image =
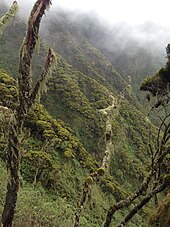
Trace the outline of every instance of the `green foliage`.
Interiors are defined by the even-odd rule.
[[[149,223],[148,226],[151,227],[161,226],[168,227],[170,226],[170,214],[169,216],[170,212],[170,193],[168,193],[164,200],[159,204],[157,208],[152,214],[150,213]]]
[[[20,191],[19,195],[18,204],[16,212],[15,223],[18,227],[25,226],[48,226],[46,227],[55,226],[71,226],[72,224],[73,209],[71,204],[67,203],[65,199],[60,197],[59,196],[56,200],[50,199],[50,198],[42,189],[41,187],[37,189],[33,189],[33,188],[28,186],[26,187]]]
[[[156,141],[156,136],[157,128],[150,123],[146,121],[145,116],[128,102],[124,100],[120,107],[120,113],[112,123],[113,139],[114,148],[114,152],[111,163],[111,171],[117,181],[125,186],[129,191],[137,189],[137,184],[141,185],[140,184],[146,175],[146,168],[151,164],[148,158],[145,158],[149,155],[148,151],[149,149],[148,144],[150,144],[153,148]]]
[[[106,107],[109,102],[108,100],[108,90],[94,80],[73,69],[71,66],[66,63],[64,59],[57,55],[58,62],[56,71],[53,75],[53,79],[49,83],[49,91],[46,96],[42,97],[42,101],[46,108],[55,116],[67,122],[70,127],[74,129],[81,140],[86,149],[91,150],[98,150],[98,138],[102,136],[104,124],[101,121],[100,116],[96,108]],[[55,103],[54,100],[59,100]]]
[[[16,81],[5,72],[4,70],[0,69],[0,93],[1,91],[0,100],[0,105],[6,106],[12,108],[12,109],[16,106],[17,100],[17,94],[18,94],[16,86]]]
[[[64,23],[50,25],[51,34],[57,32],[55,39],[50,41],[55,44],[58,52],[62,54],[73,67],[66,62],[60,55],[57,55],[58,64],[52,78],[48,83],[49,92],[40,99],[44,105],[36,104],[29,114],[26,121],[24,131],[31,131],[30,136],[23,146],[26,151],[22,158],[21,167],[21,175],[23,179],[23,188],[20,193],[19,198],[17,214],[15,222],[17,226],[23,226],[23,224],[38,226],[72,226],[72,219],[75,208],[86,178],[90,173],[97,170],[98,174],[102,175],[98,185],[94,185],[92,192],[91,200],[81,219],[81,226],[95,227],[100,226],[104,219],[106,209],[115,202],[127,197],[133,189],[137,187],[141,182],[146,173],[145,169],[148,165],[148,156],[147,151],[148,139],[150,135],[147,131],[150,127],[151,133],[151,141],[154,140],[155,128],[146,122],[140,111],[126,101],[123,102],[119,114],[112,123],[113,131],[113,141],[115,148],[110,169],[113,177],[105,173],[96,160],[96,158],[101,161],[105,147],[104,135],[105,127],[105,120],[101,118],[100,114],[98,110],[106,107],[112,102],[109,98],[110,94],[110,90],[115,93],[121,91],[125,84],[119,73],[115,70],[110,62],[80,34],[74,26],[65,26]],[[16,61],[19,43],[18,35],[25,29],[24,24],[20,24],[17,20],[14,31],[11,27],[11,36],[14,41],[7,37],[0,39],[1,48],[0,53],[0,64],[14,74],[17,67]],[[0,101],[4,104],[10,106],[18,100],[11,100],[17,93],[17,89],[11,86],[10,90],[8,86],[8,79],[3,77],[2,86],[4,96]],[[39,56],[34,58],[38,65],[35,71],[35,75],[39,74],[41,55],[44,57],[45,52],[43,49]],[[140,226],[144,221],[139,215],[128,226]],[[113,221],[114,227],[116,222],[122,220],[123,210]],[[34,189],[30,186],[25,185],[25,180],[34,185]],[[5,45],[9,46],[10,54],[5,52],[6,47]],[[2,141],[2,150],[5,149],[5,143]],[[10,79],[14,87],[17,83]],[[77,35],[76,40],[73,34]],[[49,39],[53,39],[52,34]],[[122,185],[126,187],[125,191]],[[49,113],[54,117],[52,118]]]
[[[26,180],[37,186],[40,183],[48,192],[51,196],[64,198],[72,204],[76,204],[78,195],[82,187],[87,172],[96,170],[99,165],[91,155],[84,148],[74,134],[73,130],[67,126],[62,120],[54,120],[48,113],[42,105],[36,104],[29,114],[25,126],[25,130],[30,130],[32,136],[28,142],[23,146],[27,151],[25,155],[22,157],[21,172],[23,180]],[[125,140],[125,145],[120,147],[116,153],[116,160],[117,164],[114,163],[115,168],[112,167],[112,173],[117,180],[127,186],[129,191],[133,188],[136,183],[136,179],[143,178],[144,172],[142,164],[146,162],[145,156],[143,154],[147,143],[145,139],[146,136],[144,127],[148,127],[148,123],[144,122],[144,117],[135,108],[131,106],[125,101],[122,105],[119,116],[114,120],[113,125],[114,143],[120,138],[122,138],[122,144]],[[127,196],[128,193],[110,176],[103,176],[101,182],[101,188],[97,188],[101,194],[100,203],[92,203],[93,211],[86,211],[82,218],[82,224],[86,226],[100,226],[105,213],[106,205],[110,205],[108,200],[105,204],[105,208],[98,209],[104,205],[102,200],[103,192],[108,198],[111,194],[117,201]],[[105,95],[104,101],[107,96],[107,90],[101,88],[101,91],[91,103],[95,102],[95,100],[99,100]],[[97,90],[96,83],[91,81],[92,88],[94,85],[94,94],[90,88],[89,95],[90,96],[94,97]],[[105,107],[108,105],[109,99],[101,104]],[[140,151],[140,155],[134,152],[138,148]],[[38,223],[40,217],[35,214]],[[92,107],[91,109],[96,117],[96,113]],[[120,174],[119,169],[124,170],[124,172]],[[98,121],[98,124],[104,124],[104,122]],[[92,221],[88,221],[92,215],[93,217]],[[101,211],[96,214],[96,209]],[[102,176],[103,172],[98,169]],[[85,89],[85,85],[80,86]],[[89,127],[88,132],[92,129]],[[35,142],[38,138],[39,142]],[[94,200],[98,200],[95,196]],[[59,221],[60,225],[63,221]],[[49,219],[46,220],[51,223]],[[68,219],[70,220],[70,215]]]
[[[84,181],[87,172],[83,171],[79,163],[75,160],[73,163],[69,162],[65,162],[60,156],[56,156],[55,163],[58,163],[58,171],[54,172],[51,172],[53,179],[53,184],[48,191],[43,189],[40,183],[33,186],[23,181],[18,194],[17,208],[15,218],[15,223],[18,227],[25,226],[52,226],[73,226],[73,217],[75,210],[77,199],[80,195]],[[113,204],[114,200],[113,196],[109,195],[107,188],[104,194],[100,187],[94,185],[92,189],[91,199],[90,199],[84,212],[81,221],[81,226],[100,227],[104,219],[105,215],[105,211],[109,205]],[[5,194],[6,183],[8,177],[3,165],[0,161],[0,210],[2,214],[3,204]],[[41,156],[49,163],[49,154],[45,155],[41,151],[39,156],[39,151],[34,153],[33,151],[27,156],[32,158],[36,155],[36,160]],[[27,165],[27,169],[24,170],[28,172],[31,167]],[[118,217],[122,220],[122,214]],[[29,162],[29,158],[26,157],[27,161],[23,161]],[[138,218],[134,219],[137,223]],[[36,164],[36,161],[32,162]]]
[[[167,87],[167,82],[163,80],[160,73],[163,70],[159,70],[161,71],[152,76],[148,77],[145,78],[140,87],[141,90],[150,92],[153,96],[160,95],[158,94],[162,94],[166,91]]]
[[[68,141],[71,139],[71,135],[70,133],[71,129],[70,129],[65,126],[60,125],[61,121],[58,122],[51,117],[42,105],[38,104],[36,105],[35,105],[34,109],[32,109],[28,115],[28,117],[25,126],[28,126],[31,130],[32,134],[43,140],[50,141],[53,143],[56,148],[59,147],[62,149],[62,145],[63,141]],[[64,125],[63,121],[62,124]]]
[[[119,74],[112,65],[102,53],[93,45],[89,41],[86,37],[86,32],[83,31],[84,24],[80,25],[76,23],[72,23],[71,20],[63,20],[63,22],[57,21],[51,21],[51,25],[50,32],[51,36],[48,37],[48,41],[55,43],[58,53],[62,55],[67,61],[70,64],[76,69],[89,77],[94,79],[101,84],[113,90],[121,90],[124,86],[124,82]],[[60,17],[63,17],[62,13],[60,13]],[[54,40],[53,37],[58,37]]]
[[[21,161],[21,173],[23,177],[23,179],[33,183],[35,179],[36,181],[35,183],[41,182],[45,187],[49,184],[49,174],[57,168],[53,166],[51,155],[45,152],[41,151],[32,151],[30,150],[29,152],[25,154]]]
[[[160,95],[165,95],[169,92],[168,85],[169,81],[170,83],[170,60],[169,57],[165,66],[166,67],[163,67],[156,73],[152,76],[145,78],[145,79],[142,84],[141,83],[140,89],[144,91],[149,91],[153,96]]]

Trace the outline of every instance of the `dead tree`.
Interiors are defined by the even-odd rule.
[[[17,195],[19,188],[19,177],[20,155],[20,148],[23,142],[19,140],[19,136],[22,130],[23,125],[28,112],[34,103],[35,103],[36,97],[40,92],[42,83],[47,79],[50,72],[51,67],[55,60],[55,56],[50,48],[47,57],[43,71],[34,87],[32,84],[32,77],[31,73],[32,67],[32,55],[34,50],[37,43],[39,32],[40,23],[43,16],[47,7],[51,4],[51,0],[37,0],[31,12],[28,22],[28,26],[26,36],[21,47],[20,53],[19,72],[19,85],[18,105],[16,109],[12,112],[9,125],[8,143],[7,164],[7,168],[9,172],[9,179],[7,185],[7,191],[6,196],[5,203],[2,216],[2,223],[4,227],[12,227],[17,199]]]

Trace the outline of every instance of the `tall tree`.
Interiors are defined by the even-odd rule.
[[[37,0],[31,12],[28,22],[28,26],[26,36],[21,47],[20,53],[19,70],[19,84],[18,82],[19,89],[18,100],[18,104],[17,108],[10,113],[9,133],[8,138],[7,168],[9,172],[9,179],[7,185],[7,190],[5,203],[3,212],[2,217],[2,223],[4,227],[12,227],[17,199],[17,195],[19,188],[19,177],[20,155],[20,149],[23,140],[19,141],[19,136],[22,131],[23,125],[28,112],[32,106],[35,102],[37,95],[40,93],[42,84],[46,82],[52,66],[55,61],[55,56],[52,50],[50,48],[48,51],[47,59],[46,59],[43,71],[35,85],[33,87],[32,80],[32,73],[31,75],[32,67],[32,55],[38,40],[40,23],[43,16],[47,8],[51,4],[51,0]],[[13,4],[17,4],[16,2]]]

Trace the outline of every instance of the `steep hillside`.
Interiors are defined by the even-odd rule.
[[[157,129],[141,111],[140,106],[134,93],[128,92],[128,79],[120,74],[109,60],[109,56],[105,56],[97,46],[93,44],[85,30],[68,18],[66,13],[59,12],[57,16],[51,14],[47,23],[42,25],[42,34],[43,40],[40,41],[40,49],[34,57],[33,77],[36,81],[41,69],[41,63],[44,59],[48,45],[51,45],[56,53],[57,65],[47,85],[47,93],[42,95],[41,104],[37,103],[29,113],[24,128],[23,136],[28,135],[27,139],[24,143],[22,152],[21,169],[22,186],[16,218],[16,225],[21,227],[29,214],[28,226],[71,226],[77,202],[81,198],[83,185],[88,175],[95,170],[100,167],[105,152],[106,118],[102,116],[99,110],[111,105],[111,95],[119,100],[118,107],[112,118],[111,124],[113,133],[112,138],[113,148],[109,172],[102,176],[98,182],[93,184],[91,197],[81,219],[81,226],[87,227],[100,226],[104,219],[106,211],[110,205],[125,198],[138,188],[145,176],[151,163],[148,152],[148,143],[154,147]],[[18,54],[26,26],[21,19],[17,18],[0,39],[0,93],[0,104],[12,108],[17,105],[17,82],[14,78],[18,76]],[[0,134],[0,155],[2,160],[6,160],[6,140],[5,131],[2,127]],[[136,215],[133,220],[129,223],[129,227],[138,226],[145,224],[145,209],[140,214]],[[114,217],[112,225],[115,226],[128,210],[124,209]],[[6,179],[3,164],[0,163],[2,178]],[[28,190],[33,196],[28,199],[25,195]],[[37,195],[35,202],[31,204],[33,197]],[[19,207],[26,203],[22,211]],[[121,70],[121,66],[117,64],[117,68]],[[43,218],[43,211],[47,214]]]
[[[139,87],[140,84],[146,76],[151,75],[156,71],[164,64],[165,60],[165,54],[163,51],[155,41],[156,40],[151,41],[149,40],[150,30],[160,30],[155,24],[149,23],[144,24],[134,28],[129,25],[124,23],[120,23],[113,25],[108,24],[103,22],[98,18],[93,15],[73,15],[68,18],[76,25],[77,29],[81,31],[84,37],[89,40],[90,43],[104,54],[114,67],[121,75],[127,82],[129,76],[131,76],[133,87],[137,96],[140,101],[142,101],[143,94],[140,92]]]
[[[67,15],[60,12],[57,16],[53,15],[49,18],[45,27],[46,32],[42,34],[48,42],[48,43],[52,45],[55,50],[60,54],[74,67],[83,73],[92,78],[96,80],[102,84],[112,89],[120,91],[123,87],[125,83],[118,72],[114,68],[104,55],[97,49],[93,46],[91,44],[87,38],[83,34],[79,28],[73,23],[67,19]],[[50,26],[47,25],[50,23]]]
[[[15,223],[19,226],[23,226],[23,223],[28,223],[28,226],[32,224],[44,226],[50,226],[57,223],[61,226],[68,225],[72,225],[72,221],[75,207],[80,196],[84,181],[89,173],[99,167],[99,163],[86,151],[72,130],[61,120],[56,121],[47,112],[42,105],[38,104],[29,113],[23,132],[23,136],[29,132],[29,136],[23,145],[21,152],[21,187],[19,195],[19,199]],[[92,197],[89,203],[90,210],[86,209],[81,220],[81,226],[100,226],[104,218],[107,207],[116,201],[127,196],[131,191],[126,190],[111,176],[107,174],[98,183],[93,185],[92,192]],[[6,88],[4,95],[0,100],[4,106],[14,106],[17,100],[11,98],[16,96],[16,82],[4,70],[0,70],[0,87]],[[6,138],[4,135],[5,124],[1,129],[0,136],[0,155],[2,160],[6,160]],[[4,165],[1,161],[0,166],[2,183],[1,188],[1,202],[4,198],[4,189],[7,176],[4,170]],[[134,219],[134,223],[138,223],[143,222],[139,215]],[[123,213],[116,217],[116,222],[121,220]],[[30,197],[26,196],[29,190]],[[123,166],[129,165],[128,163],[124,163]],[[48,215],[44,218],[44,213]],[[136,225],[131,222],[131,226]],[[2,203],[0,208],[2,211]],[[63,220],[63,212],[65,217]],[[49,209],[47,205],[49,203]]]

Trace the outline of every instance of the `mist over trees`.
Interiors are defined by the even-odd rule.
[[[141,224],[169,226],[169,220],[165,216],[165,209],[160,207],[147,223],[146,219],[150,209],[157,207],[164,194],[168,194],[162,203],[166,205],[168,213],[170,208],[169,198],[170,180],[169,158],[170,152],[170,124],[169,101],[170,50],[169,45],[166,47],[167,57],[165,66],[152,76],[147,78],[143,81],[145,74],[151,73],[162,64],[161,60],[156,62],[154,56],[158,52],[150,48],[148,53],[141,40],[137,41],[131,37],[123,43],[123,37],[127,30],[116,32],[120,25],[105,30],[105,25],[91,17],[84,15],[77,21],[77,15],[67,17],[67,12],[59,11],[57,17],[51,13],[40,34],[47,40],[39,39],[39,31],[41,20],[46,10],[52,2],[48,0],[36,0],[28,20],[27,32],[20,49],[19,64],[19,77],[17,82],[5,72],[0,63],[0,89],[3,95],[0,99],[0,110],[2,126],[0,132],[0,153],[1,161],[6,163],[9,174],[7,184],[6,197],[2,214],[2,226],[12,226],[16,223],[24,224],[23,218],[17,216],[19,208],[29,226],[65,225],[70,226],[101,226],[108,227],[112,225],[119,227],[130,223],[129,225],[137,226]],[[34,192],[40,190],[40,202],[34,205],[24,213],[27,203],[16,209],[19,193],[25,188],[30,185],[29,191]],[[142,82],[140,89],[146,92],[151,114],[161,122],[155,126],[146,114],[147,109],[138,102],[137,95],[137,86]],[[16,14],[17,4],[15,0],[12,6],[7,14],[0,18],[1,27],[3,31]],[[38,57],[32,57],[38,43],[40,43],[39,57],[45,57],[45,63],[41,72]],[[36,73],[32,72],[32,63],[37,64]],[[47,84],[49,91],[41,97],[42,91],[47,90]],[[48,46],[47,42],[54,48],[55,52]],[[2,47],[7,40],[1,40]],[[31,202],[37,201],[36,195]],[[52,78],[49,76],[53,68]],[[160,208],[162,217],[158,215]],[[152,111],[157,109],[157,115]],[[21,201],[28,198],[21,197]],[[44,106],[39,104],[40,99]],[[109,41],[113,36],[113,42]],[[154,40],[148,40],[148,44]],[[53,66],[56,62],[57,57],[57,65]],[[144,30],[149,28],[144,26]],[[84,23],[87,19],[88,23]]]

